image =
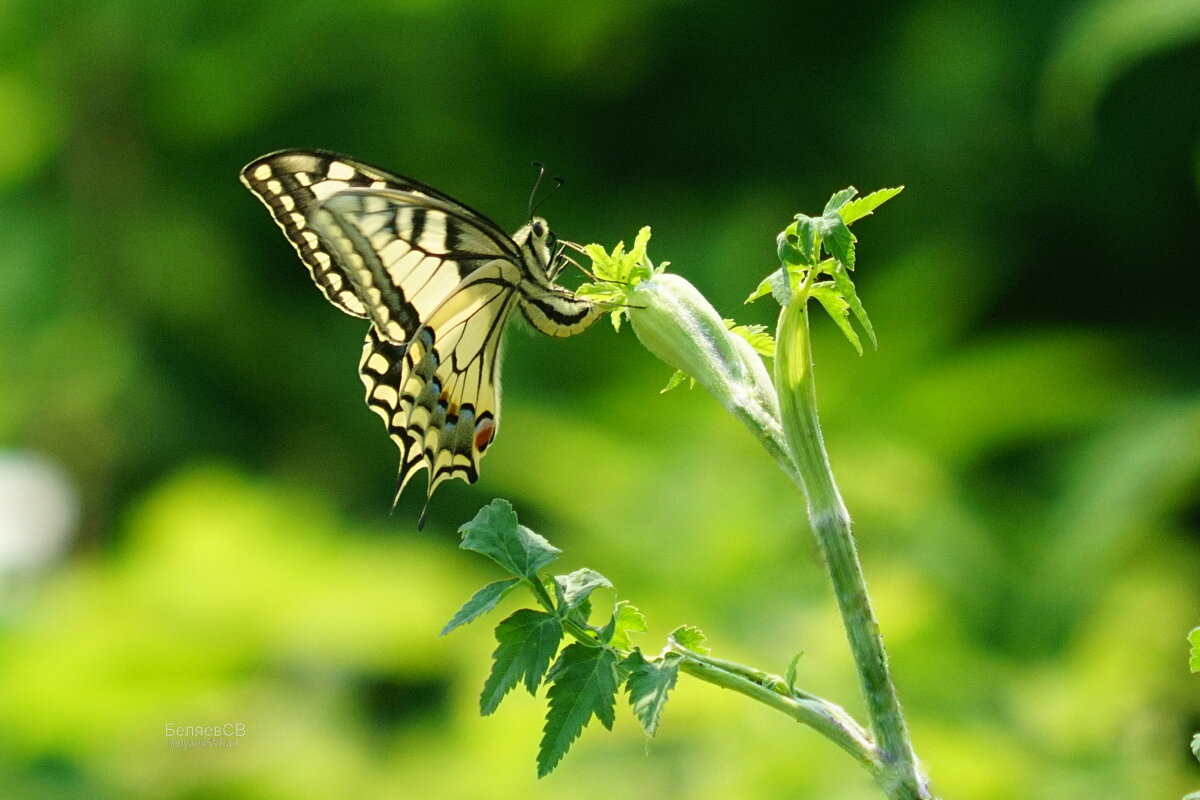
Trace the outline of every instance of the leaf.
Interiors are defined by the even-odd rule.
[[[813,218],[799,213],[796,217],[796,230],[797,240],[794,244],[802,265],[811,266],[817,258],[820,237],[818,229],[819,218]]]
[[[508,500],[496,499],[480,510],[472,520],[459,528],[462,537],[461,548],[478,552],[492,559],[512,575],[525,578],[534,578],[538,570],[554,561],[561,552],[538,534],[518,524],[517,516]]]
[[[614,721],[614,704],[618,683],[617,660],[615,653],[609,647],[588,647],[578,641],[565,647],[547,677],[550,687],[548,691],[549,707],[537,758],[538,776],[543,777],[551,772],[594,715],[610,731]]]
[[[664,394],[680,385],[687,376],[682,370],[677,370],[671,375],[665,387],[660,390],[660,394]],[[694,388],[695,384],[695,378],[690,378],[689,388]]]
[[[848,269],[853,270],[855,266],[855,246],[856,238],[843,221],[836,213],[821,219],[821,226],[822,242],[826,252],[845,265]]]
[[[492,610],[504,596],[508,594],[514,586],[520,582],[520,578],[510,578],[487,584],[473,595],[440,631],[439,635],[445,635],[460,626],[468,623]]]
[[[777,270],[761,281],[753,292],[744,300],[744,304],[749,304],[773,291],[773,281],[781,274],[781,270]]]
[[[795,222],[777,235],[777,256],[784,265],[802,265],[806,263],[804,254],[798,249],[798,236]]]
[[[838,261],[831,272],[834,283],[856,318],[867,334],[874,348],[878,348],[876,336],[864,306],[857,295],[855,285],[843,265]]]
[[[555,576],[555,580],[561,588],[561,599],[560,614],[577,608],[587,600],[592,591],[600,587],[612,588],[611,582],[601,574],[589,568],[582,568],[566,575]]]
[[[859,354],[863,352],[860,340],[853,328],[849,318],[849,304],[839,291],[829,282],[822,282],[813,285],[810,289],[810,295],[818,300]]]
[[[795,686],[797,675],[797,667],[799,659],[803,656],[803,651],[796,653],[790,660],[785,675],[785,682],[789,693],[795,695]]]
[[[646,620],[642,612],[626,601],[619,601],[616,606],[614,612],[615,630],[611,640],[613,647],[622,650],[627,650],[630,646],[629,633],[643,633],[647,631]]]
[[[676,629],[669,634],[669,638],[679,645],[700,654],[707,654],[710,650],[704,645],[708,638],[697,626],[685,625]]]
[[[669,653],[653,661],[646,661],[639,650],[634,650],[621,664],[629,672],[625,685],[634,714],[648,734],[653,737],[658,729],[662,712],[670,691],[676,684],[681,658],[678,654]]]
[[[858,190],[852,186],[850,186],[832,195],[830,199],[827,203],[823,211],[823,216],[829,216],[835,214],[847,204],[854,196],[858,194]]]
[[[882,204],[899,194],[905,188],[901,186],[893,188],[882,189],[871,193],[846,204],[839,209],[838,213],[845,225],[850,225],[855,221],[869,215]]]
[[[521,609],[500,623],[494,632],[499,645],[493,653],[493,664],[480,698],[481,713],[486,716],[494,712],[505,695],[522,680],[529,693],[534,694],[558,648],[564,633],[560,620],[552,615],[531,609]]]
[[[1191,743],[1191,749],[1195,757],[1200,761],[1200,733],[1198,733],[1193,736]]]
[[[602,281],[634,285],[650,277],[655,271],[646,253],[651,231],[648,225],[640,229],[630,250],[626,253],[624,242],[619,242],[610,253],[598,244],[585,245],[583,249],[592,261],[592,272]]]
[[[1200,672],[1200,626],[1192,630],[1188,635],[1188,639],[1191,644],[1191,653],[1189,665],[1192,673]]]
[[[775,341],[764,325],[738,325],[731,319],[724,319],[725,324],[730,331],[746,340],[757,353],[766,357],[773,357],[775,350]]]

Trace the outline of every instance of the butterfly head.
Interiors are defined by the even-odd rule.
[[[548,278],[552,279],[561,271],[560,246],[559,241],[544,218],[535,216],[512,237],[514,241],[526,256],[528,260],[540,265]]]

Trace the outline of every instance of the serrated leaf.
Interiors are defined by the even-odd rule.
[[[537,758],[538,776],[543,777],[553,770],[594,715],[607,730],[613,726],[615,697],[618,686],[617,657],[608,647],[589,647],[577,642],[565,647],[547,677],[550,687],[547,694],[549,707]]]
[[[569,574],[555,577],[555,581],[561,588],[560,613],[578,608],[596,588],[612,588],[611,582],[601,574],[589,568],[581,568]]]
[[[854,200],[841,207],[838,213],[844,223],[848,225],[859,219],[872,214],[874,210],[887,201],[899,194],[905,187],[899,187],[882,189]]]
[[[1200,672],[1200,627],[1196,627],[1188,634],[1188,639],[1191,644],[1191,653],[1189,665],[1192,673]]]
[[[848,203],[854,196],[858,194],[858,190],[854,187],[850,186],[833,194],[824,209],[823,215],[828,216],[836,213]]]
[[[493,664],[480,698],[481,714],[488,715],[495,711],[504,696],[521,681],[531,694],[535,693],[561,642],[563,630],[560,620],[552,615],[531,609],[521,609],[500,623],[494,632],[499,645],[493,653]]]
[[[849,319],[849,304],[831,282],[821,282],[810,287],[810,296],[818,300],[846,337],[855,348],[860,356],[863,352],[860,340]]]
[[[796,230],[797,240],[795,247],[800,260],[800,264],[804,266],[811,266],[817,258],[820,238],[818,227],[819,219],[800,214],[796,216]]]
[[[773,291],[772,281],[776,276],[781,274],[781,270],[777,270],[761,281],[753,292],[744,300],[744,304],[749,304]]]
[[[708,638],[697,626],[685,625],[676,629],[669,634],[669,638],[679,645],[700,654],[707,654],[710,650],[704,645]]]
[[[846,265],[848,269],[853,270],[855,265],[855,246],[856,238],[839,216],[833,215],[822,218],[821,232],[823,245],[826,251],[837,260]]]
[[[489,612],[520,582],[520,578],[510,578],[487,584],[473,595],[440,631],[439,635],[445,635],[460,626],[468,623]]]
[[[792,283],[795,283],[792,267],[778,269],[762,280],[756,289],[744,302],[749,303],[754,301],[766,294],[770,293],[781,306],[785,306],[790,302],[793,291]],[[803,274],[803,268],[797,267],[797,272]]]
[[[867,334],[874,348],[878,348],[876,336],[871,322],[863,305],[856,292],[855,285],[843,265],[839,262],[835,266],[831,274],[835,285],[843,297],[856,318]]]
[[[765,326],[756,324],[750,325],[738,325],[733,319],[725,319],[724,322],[729,330],[747,341],[756,352],[766,357],[774,357],[775,347],[774,339]]]
[[[646,620],[642,612],[626,601],[621,601],[616,604],[613,617],[615,621],[615,631],[610,643],[616,648],[623,650],[629,649],[631,645],[629,634],[634,633],[643,633],[647,631]]]
[[[621,663],[628,673],[625,686],[633,712],[648,734],[653,737],[658,729],[663,708],[677,680],[681,658],[678,654],[669,653],[653,661],[647,661],[639,651],[635,650]]]
[[[561,552],[544,538],[518,523],[517,515],[508,500],[496,499],[480,510],[472,520],[459,528],[462,538],[460,548],[477,552],[490,558],[511,574],[519,577],[534,578],[538,570],[553,562]]]

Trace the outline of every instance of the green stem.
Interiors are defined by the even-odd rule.
[[[877,741],[882,768],[875,776],[891,800],[927,800],[931,797],[920,776],[897,694],[891,679],[881,635],[873,614],[851,530],[850,518],[837,488],[822,437],[818,415],[806,302],[803,292],[782,310],[778,326],[775,381],[780,400],[783,426],[788,439],[797,481],[806,496],[810,523],[827,566],[857,669]]]
[[[734,691],[776,709],[813,728],[840,747],[878,777],[883,769],[874,745],[864,731],[854,723],[847,724],[848,715],[833,712],[837,707],[827,702],[787,697],[746,678],[711,664],[687,649],[673,648],[673,652],[681,653],[680,670],[708,683]]]
[[[785,682],[782,678],[745,665],[699,654],[678,644],[671,639],[667,649],[681,656],[680,670],[706,682],[735,691],[785,713],[798,721],[815,729],[851,755],[879,778],[884,769],[875,745],[862,727],[840,706],[803,691],[785,688]],[[567,616],[562,621],[564,630],[581,643],[593,647],[611,647],[598,642],[593,631]],[[550,613],[556,613],[553,600],[539,579],[526,579],[528,584],[542,606]],[[615,649],[619,657],[628,656],[628,651]]]

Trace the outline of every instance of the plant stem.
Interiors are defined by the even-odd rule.
[[[670,650],[681,655],[680,670],[708,683],[737,692],[772,707],[813,728],[847,752],[880,779],[884,769],[876,748],[862,728],[855,723],[844,710],[834,704],[818,699],[788,697],[743,676],[727,670],[692,651],[673,645]]]
[[[886,655],[878,625],[874,617],[851,530],[850,519],[835,482],[820,429],[805,294],[801,293],[782,309],[778,326],[775,382],[795,471],[792,475],[806,496],[809,520],[829,572],[877,741],[881,768],[875,777],[891,800],[928,800],[931,796],[918,771],[904,716],[889,672]]]

